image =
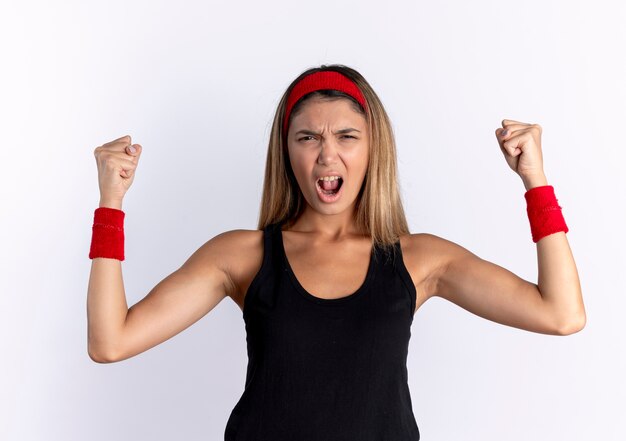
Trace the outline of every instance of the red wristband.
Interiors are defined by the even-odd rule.
[[[551,234],[562,231],[566,233],[569,231],[561,211],[562,207],[558,205],[553,186],[547,185],[532,188],[524,194],[527,204],[527,212],[530,223],[533,243],[537,243],[542,238]]]
[[[117,259],[123,262],[124,258],[124,232],[123,225],[125,213],[121,210],[105,207],[98,207],[94,213],[94,222],[92,228],[92,238],[89,256],[90,260],[97,257],[103,257]]]

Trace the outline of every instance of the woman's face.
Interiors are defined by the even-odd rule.
[[[369,140],[367,123],[364,116],[354,110],[350,101],[344,98],[329,100],[313,98],[306,102],[298,113],[292,117],[287,137],[290,162],[296,179],[307,202],[314,210],[324,214],[336,214],[342,212],[348,208],[352,209],[362,185],[367,170],[369,158]],[[325,190],[320,178],[339,175],[339,182],[328,181],[324,184],[329,190]]]

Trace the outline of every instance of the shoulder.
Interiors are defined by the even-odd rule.
[[[196,262],[193,266],[198,272],[211,268],[219,268],[228,282],[227,284],[229,288],[227,293],[236,303],[240,304],[240,298],[260,267],[263,259],[263,230],[234,229],[217,234],[199,247],[190,260]]]
[[[400,236],[401,247],[404,263],[416,287],[418,299],[418,306],[422,304],[437,292],[437,286],[441,276],[452,259],[462,253],[465,249],[453,242],[437,235],[429,233],[414,233]]]
[[[217,247],[221,248],[221,251],[226,251],[229,249],[235,249],[242,246],[251,245],[262,242],[263,234],[263,230],[233,229],[218,234],[206,242],[205,245],[210,244],[209,248],[213,247]]]
[[[262,247],[263,237],[263,230],[254,230],[236,229],[223,232],[216,235],[202,244],[197,251],[202,257],[209,258],[219,257],[220,259],[224,259],[224,263],[232,263],[227,260],[233,258],[237,260],[239,256],[244,255],[258,246]]]

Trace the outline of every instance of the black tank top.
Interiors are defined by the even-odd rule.
[[[244,392],[231,413],[225,429],[225,441],[417,441],[421,437],[413,413],[406,364],[410,331],[416,304],[416,291],[402,258],[400,242],[394,244],[395,254],[373,246],[365,282],[350,296],[325,300],[310,294],[301,286],[289,264],[284,250],[281,226],[273,223],[264,228],[264,255],[262,265],[250,285],[244,300],[243,317],[245,323],[248,361]]]

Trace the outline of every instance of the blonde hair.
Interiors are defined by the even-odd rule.
[[[362,234],[370,236],[374,244],[383,247],[389,247],[398,240],[400,235],[410,233],[401,200],[397,178],[397,155],[392,126],[380,99],[362,75],[353,69],[341,64],[332,64],[308,69],[298,76],[289,86],[281,98],[273,120],[267,153],[265,173],[258,225],[259,230],[270,224],[286,222],[290,227],[302,213],[306,205],[306,201],[297,183],[290,164],[286,142],[282,135],[282,131],[287,99],[292,89],[303,77],[318,71],[336,71],[351,79],[361,91],[366,100],[367,108],[360,112],[366,114],[369,137],[369,164],[355,206],[355,226]],[[303,97],[294,107],[290,116],[290,120],[305,101],[316,94],[333,98],[344,97],[350,99],[361,110],[359,103],[348,95],[339,92],[328,94],[314,92]]]

